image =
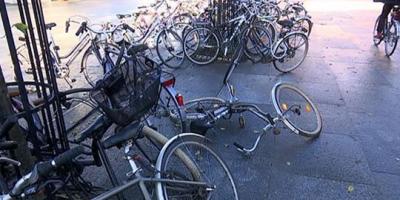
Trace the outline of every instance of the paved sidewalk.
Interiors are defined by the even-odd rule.
[[[253,131],[261,129],[264,124],[250,115],[246,115],[246,128],[240,128],[236,116],[227,121],[222,121],[208,135],[229,165],[236,179],[242,199],[394,199],[400,199],[400,111],[400,48],[390,60],[384,56],[383,45],[378,48],[372,45],[372,28],[381,5],[369,1],[353,0],[325,1],[314,0],[305,2],[315,23],[311,37],[309,54],[304,64],[292,73],[283,75],[277,72],[272,65],[244,63],[235,70],[231,79],[237,90],[238,96],[244,101],[258,104],[267,111],[273,112],[270,94],[273,85],[280,80],[288,81],[299,86],[317,103],[323,118],[323,131],[319,139],[311,141],[285,131],[279,136],[269,135],[262,140],[259,147],[251,158],[245,158],[235,150],[232,144],[239,141],[244,145],[250,145],[256,137]],[[209,66],[201,67],[191,65],[176,71],[178,90],[184,94],[186,100],[206,96],[215,96],[222,85],[223,75],[227,68],[227,64],[214,64]],[[72,36],[65,36],[63,23],[68,14],[59,14],[61,8],[66,13],[86,14],[94,18],[100,18],[101,14],[108,15],[119,12],[130,12],[127,8],[137,4],[124,0],[117,4],[101,0],[87,1],[56,2],[61,7],[47,6],[48,21],[55,21],[60,25],[55,32],[56,41],[62,41],[61,48],[69,47]],[[126,162],[114,160],[117,156],[113,156],[112,160],[120,177],[124,176],[127,169]],[[107,177],[96,171],[91,171],[98,183],[106,182]],[[0,59],[7,58],[2,40]]]
[[[236,178],[243,199],[400,199],[400,135],[398,122],[400,118],[399,108],[400,86],[400,50],[390,59],[384,56],[384,46],[377,48],[372,45],[372,28],[381,5],[363,1],[330,1],[328,5],[321,1],[305,1],[310,8],[315,25],[310,39],[310,51],[305,63],[291,74],[280,75],[271,65],[244,63],[236,70],[231,79],[241,100],[259,104],[272,112],[270,92],[274,84],[280,80],[292,82],[301,88],[317,102],[323,118],[323,133],[317,141],[310,141],[286,132],[278,136],[270,135],[262,140],[261,144],[252,157],[248,159],[241,156],[231,144],[237,141],[250,146],[257,136],[253,132],[263,127],[263,123],[251,116],[246,116],[246,129],[240,129],[237,118],[218,124],[215,134],[208,134],[218,145],[220,150],[224,152],[224,159],[229,163]],[[207,67],[190,67],[178,71],[178,87],[188,99],[205,96],[214,96],[222,85],[222,79],[228,65],[215,64]],[[223,146],[229,144],[228,148]]]

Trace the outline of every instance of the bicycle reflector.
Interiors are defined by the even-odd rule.
[[[184,106],[184,100],[183,96],[179,93],[175,96],[175,100],[176,99],[179,106]]]
[[[306,110],[306,112],[311,112],[312,110],[312,108],[310,104],[308,103],[307,103],[305,108]]]
[[[162,84],[164,87],[174,86],[175,84],[175,79],[173,76],[173,78],[163,81]]]
[[[288,110],[288,105],[286,103],[282,103],[281,106],[284,111]]]

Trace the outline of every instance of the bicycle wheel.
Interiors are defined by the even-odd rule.
[[[109,68],[116,64],[117,59],[119,55],[120,51],[119,47],[113,44],[101,41],[96,44],[96,46],[92,46],[87,49],[84,54],[82,58],[81,65],[81,71],[84,75],[86,80],[91,86],[95,86],[96,82],[101,79],[102,79],[104,74],[111,69],[107,69],[102,65],[106,65]],[[104,64],[104,59],[107,54],[113,63]],[[97,48],[100,53],[100,58],[97,57],[93,49],[93,48]]]
[[[374,37],[377,35],[377,29],[380,18],[380,16],[378,16],[378,18],[376,20],[374,27],[372,36],[373,38],[374,45],[377,46],[381,43],[383,39],[382,38],[378,38]]]
[[[208,144],[208,140],[204,137],[196,134],[188,133],[176,136],[167,143],[163,148],[158,158],[156,167],[159,172],[156,176],[156,178],[160,178],[185,181],[200,182],[206,183],[206,186],[200,186],[195,184],[185,183],[186,184],[169,182],[159,183],[156,184],[156,191],[159,199],[202,199],[235,200],[239,199],[234,179],[227,165]],[[184,164],[178,154],[183,152],[198,170],[199,174],[193,174],[191,170]]]
[[[165,134],[168,138],[184,132],[186,128],[184,119],[183,118],[180,107],[176,99],[172,93],[168,90],[166,88],[162,87],[160,94],[160,99],[153,115],[148,118],[152,127],[156,128],[160,133]]]
[[[392,21],[392,22],[389,23],[388,28],[385,34],[385,55],[389,57],[394,53],[397,46],[398,40],[397,25],[396,23]]]
[[[172,20],[172,29],[182,38],[184,38],[185,34],[185,32],[184,31],[187,26],[191,26],[190,25],[193,20],[193,18],[191,14],[187,13],[183,13],[173,17]]]
[[[206,65],[211,63],[217,58],[220,48],[220,42],[217,36],[208,28],[201,27],[199,28],[195,28],[186,34],[184,40],[184,50],[185,56],[187,56],[190,61],[196,64],[201,65]]]
[[[274,86],[272,93],[272,100],[276,111],[285,125],[292,131],[297,134],[308,137],[312,137],[314,138],[319,137],[322,129],[322,121],[321,116],[317,108],[310,98],[305,95],[303,91],[292,85],[285,83],[279,83]]]
[[[312,23],[310,19],[308,18],[302,17],[304,18],[300,18],[295,21],[292,30],[297,31],[303,32],[304,33],[309,37],[311,33],[313,24]]]
[[[273,55],[274,59],[273,63],[276,69],[281,72],[286,73],[292,71],[301,65],[305,59],[307,55],[309,47],[308,38],[303,32],[292,32],[287,35],[277,43],[273,49]]]
[[[247,57],[254,62],[258,62],[265,56],[269,55],[272,45],[272,40],[268,30],[262,26],[256,25],[248,29],[246,34],[246,31],[245,33],[245,37],[244,39],[246,40],[245,45],[245,50],[244,52]]]
[[[179,68],[182,64],[184,60],[184,53],[182,47],[182,40],[180,36],[175,32],[173,30],[165,29],[158,35],[156,48],[158,57],[162,62],[164,64],[168,67],[174,69]]]

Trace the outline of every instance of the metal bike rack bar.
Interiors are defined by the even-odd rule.
[[[52,65],[52,59],[50,53],[41,0],[30,1],[26,0],[18,0],[17,3],[20,20],[12,23],[22,23],[26,25],[27,29],[24,35],[30,62],[33,74],[33,80],[34,84],[30,81],[25,80],[18,57],[18,53],[16,49],[15,38],[12,32],[12,24],[8,15],[5,0],[0,0],[0,11],[14,70],[14,73],[24,111],[23,118],[27,121],[28,131],[28,138],[33,140],[37,130],[34,123],[35,123],[33,115],[39,115],[48,145],[46,147],[34,145],[33,153],[39,160],[43,159],[47,156],[53,156],[65,151],[69,148],[64,119],[60,102],[59,93],[55,72]],[[29,95],[27,89],[28,85],[33,86],[37,97],[43,99],[43,105],[38,109],[33,107],[29,101]]]

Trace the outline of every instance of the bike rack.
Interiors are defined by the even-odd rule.
[[[33,74],[33,81],[26,81],[23,76],[17,53],[12,31],[12,26],[7,11],[5,0],[0,0],[0,11],[13,66],[16,82],[7,85],[17,85],[24,111],[21,116],[27,121],[28,131],[28,137],[34,135],[36,130],[35,128],[34,115],[39,115],[42,123],[43,131],[47,140],[48,145],[45,151],[42,151],[41,147],[34,145],[33,155],[39,160],[45,160],[48,155],[52,157],[61,153],[70,148],[69,147],[63,115],[59,97],[59,91],[54,70],[51,64],[51,59],[45,25],[43,10],[41,0],[30,1],[26,0],[18,0],[17,5],[20,18],[17,23],[22,23],[26,25],[28,29],[24,33],[29,59]],[[34,87],[36,91],[36,97],[42,99],[42,103],[40,107],[33,107],[29,101],[29,95],[27,90],[27,86]],[[38,38],[39,45],[35,42]]]

